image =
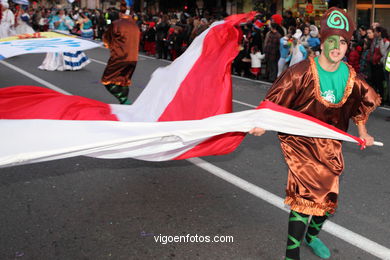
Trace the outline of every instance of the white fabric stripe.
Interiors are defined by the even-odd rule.
[[[99,47],[100,45],[98,43],[78,38],[68,37],[60,37],[58,38],[43,38],[20,40],[7,41],[0,42],[0,54],[6,58],[24,54],[33,53],[62,52],[68,52],[81,51]]]
[[[204,40],[207,34],[211,29],[213,27],[224,23],[224,21],[213,23],[211,27],[198,36],[181,56],[169,65],[165,67],[157,69],[152,75],[150,80],[142,93],[136,100],[133,105],[129,106],[111,105],[112,112],[117,115],[120,121],[136,122],[157,121],[174,97],[184,79],[190,71],[195,63],[201,55],[203,47]]]
[[[18,136],[17,142],[11,138],[1,138],[0,143],[0,166],[9,166],[84,155],[100,158],[133,158],[154,161],[170,160],[192,148],[197,144],[213,136],[229,132],[247,132],[255,126],[270,130],[293,134],[325,138],[333,138],[352,142],[356,142],[354,139],[307,120],[267,109],[259,109],[215,116],[201,120],[166,122],[129,122],[107,121],[78,121],[56,120],[0,120],[0,136]]]

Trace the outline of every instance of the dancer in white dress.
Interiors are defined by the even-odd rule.
[[[14,35],[15,33],[13,29],[13,26],[15,22],[15,18],[13,12],[9,9],[9,5],[7,0],[1,0],[0,5],[0,39],[3,38],[9,37]]]
[[[61,71],[66,70],[79,70],[86,66],[90,61],[83,51],[78,51],[76,52],[50,53],[47,53],[45,58],[42,64],[37,68],[44,70],[53,71],[57,70]],[[49,24],[49,28],[56,31],[66,34],[69,34],[69,30],[73,28],[74,24],[73,20],[68,16],[66,15],[64,10],[59,10],[58,15],[54,16]]]
[[[20,7],[16,15],[17,16],[15,26],[15,30],[16,34],[30,34],[35,32],[29,24],[30,17],[28,13],[26,13],[23,7],[21,9]]]

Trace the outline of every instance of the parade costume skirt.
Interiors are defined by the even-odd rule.
[[[253,75],[257,75],[261,74],[261,68],[251,68],[250,71]]]
[[[72,70],[79,70],[86,66],[86,65],[90,63],[90,61],[83,51],[78,51],[76,52],[53,53],[47,53],[45,58],[42,64],[37,68],[44,70],[52,71],[59,70],[57,71]]]
[[[94,32],[92,28],[90,29],[81,29],[81,37],[87,39],[92,40],[94,37]]]
[[[116,62],[111,60],[111,58],[110,58],[103,74],[101,81],[103,85],[113,84],[121,86],[130,86],[131,84],[131,79],[136,67],[137,61]]]
[[[22,23],[17,26],[16,25],[15,32],[17,35],[20,34],[31,34],[36,32],[30,27],[30,26],[25,23]]]
[[[342,172],[344,167],[344,162],[342,154],[342,145],[341,141],[330,139],[313,138],[280,134],[279,135],[282,150],[289,168],[285,204],[290,205],[292,210],[305,214],[318,216],[322,216],[327,213],[333,214],[337,207],[337,202],[339,190],[339,176]]]

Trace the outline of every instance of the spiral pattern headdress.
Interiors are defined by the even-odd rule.
[[[321,36],[321,43],[327,38],[332,35],[337,35],[341,36],[349,42],[355,29],[355,23],[345,11],[335,7],[331,7],[322,17],[320,23],[321,28],[320,32]]]

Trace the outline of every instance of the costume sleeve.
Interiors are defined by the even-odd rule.
[[[307,52],[304,46],[302,44],[301,46],[300,44],[299,49],[301,52],[303,56],[303,59],[306,59],[307,57]]]
[[[361,97],[361,102],[356,112],[352,115],[352,119],[355,123],[357,125],[363,125],[367,122],[369,115],[376,107],[380,105],[381,101],[381,97],[377,94],[373,88],[369,86],[367,82],[359,77],[357,80],[356,84],[359,84],[360,91]]]
[[[107,29],[103,35],[103,43],[106,48],[109,48],[112,40],[113,26],[113,24],[110,24]]]
[[[294,106],[294,102],[298,92],[296,85],[292,76],[293,70],[289,68],[281,74],[279,78],[277,79],[269,90],[265,98],[267,100],[277,104],[288,108],[292,108]]]

